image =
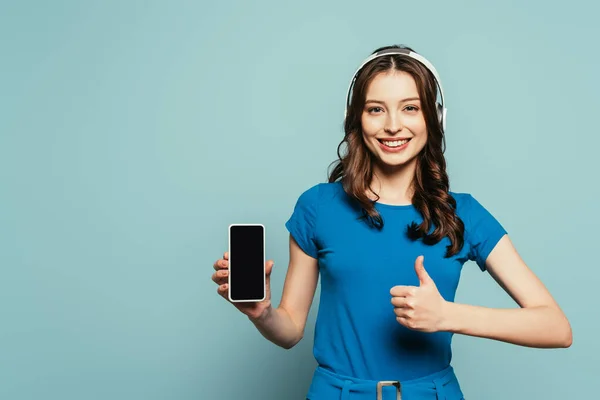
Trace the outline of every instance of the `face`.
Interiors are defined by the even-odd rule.
[[[411,75],[402,71],[379,73],[369,85],[366,92],[366,100],[361,117],[363,132],[363,138],[366,145],[376,158],[380,167],[387,170],[401,168],[416,164],[416,157],[426,144],[427,138],[427,131],[416,84]]]

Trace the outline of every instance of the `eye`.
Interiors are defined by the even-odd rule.
[[[376,110],[382,110],[382,108],[380,107],[372,107],[367,110],[370,114],[371,113]]]
[[[414,106],[408,106],[404,109],[406,110],[411,111],[418,111],[418,108]],[[408,110],[408,109],[412,109],[413,110]]]

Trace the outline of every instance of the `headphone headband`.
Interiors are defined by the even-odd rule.
[[[438,117],[442,126],[442,130],[446,131],[446,116],[447,110],[445,106],[444,96],[440,78],[434,66],[425,58],[419,54],[407,49],[397,48],[390,49],[386,49],[373,54],[364,61],[356,71],[352,79],[348,88],[346,102],[345,119],[347,114],[350,103],[351,90],[359,73],[366,64],[375,59],[383,56],[392,55],[401,55],[410,57],[418,61],[426,67],[434,76],[440,93],[441,103],[437,103]]]

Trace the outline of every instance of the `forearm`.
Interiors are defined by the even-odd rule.
[[[302,333],[289,315],[286,310],[280,307],[279,308],[269,307],[261,317],[257,319],[250,319],[259,331],[266,339],[283,348],[287,349],[291,348],[300,341],[302,337]]]
[[[546,306],[511,309],[500,309],[447,302],[445,315],[442,330],[473,336],[492,339],[529,347],[544,348],[570,347],[572,339],[571,326],[560,310]]]

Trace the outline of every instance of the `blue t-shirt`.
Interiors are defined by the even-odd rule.
[[[411,330],[397,322],[389,290],[396,285],[420,285],[414,267],[417,256],[424,255],[424,267],[446,300],[454,301],[462,267],[467,260],[474,260],[484,272],[486,257],[506,232],[497,220],[470,194],[449,192],[457,201],[457,214],[465,224],[464,245],[459,253],[449,258],[443,258],[450,241],[447,236],[435,245],[425,245],[421,240],[413,241],[406,236],[406,228],[414,220],[418,225],[423,219],[414,205],[398,205],[374,204],[384,220],[383,230],[372,227],[363,219],[357,219],[362,215],[359,203],[346,194],[339,181],[334,183],[319,183],[301,194],[290,218],[285,225],[304,252],[318,260],[321,282],[320,301],[314,336],[314,356],[320,366],[339,374],[373,380],[409,380],[434,373],[450,366],[452,332],[425,333]]]

